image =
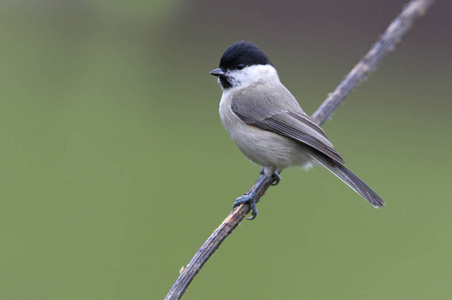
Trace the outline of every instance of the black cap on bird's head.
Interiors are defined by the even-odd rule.
[[[229,46],[224,53],[221,58],[219,68],[213,70],[210,74],[217,76],[222,76],[228,70],[240,70],[248,66],[257,65],[263,65],[272,64],[268,58],[262,50],[251,42],[247,41],[240,41]]]
[[[241,41],[236,43],[235,43],[228,47],[221,58],[220,63],[220,68],[231,69],[229,70],[240,68],[240,65],[246,66],[257,65],[262,65],[271,64],[268,58],[262,50],[251,42],[247,41]]]

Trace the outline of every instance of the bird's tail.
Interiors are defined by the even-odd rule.
[[[314,157],[317,162],[318,162],[330,171],[366,200],[372,205],[377,208],[382,207],[385,203],[371,188],[358,177],[340,163],[332,161],[325,161],[325,159],[321,159]]]

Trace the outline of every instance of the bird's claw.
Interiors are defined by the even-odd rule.
[[[256,193],[257,192],[253,191],[249,194],[246,194],[237,198],[233,205],[233,210],[238,206],[242,204],[247,203],[250,205],[251,217],[245,219],[251,220],[255,219],[258,213],[255,200]],[[271,175],[272,185],[277,185],[281,180],[281,178],[277,171]],[[265,175],[263,167],[260,172],[261,175]]]
[[[251,220],[255,219],[258,213],[257,206],[256,208],[256,204],[253,200],[252,202],[249,202],[251,211],[251,217],[246,217],[246,219]]]
[[[254,196],[252,195],[244,195],[237,198],[233,205],[233,210],[238,206],[245,203],[248,203],[250,206],[251,214],[253,216],[245,219],[251,220],[255,219],[258,213],[258,212],[255,201],[254,200]]]

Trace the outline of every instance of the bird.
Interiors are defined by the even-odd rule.
[[[294,96],[281,82],[277,71],[265,53],[256,45],[249,41],[239,41],[229,46],[220,58],[219,67],[209,73],[218,78],[218,82],[222,90],[222,94],[219,106],[219,113],[222,124],[243,154],[252,162],[262,167],[260,173],[267,177],[271,177],[273,184],[277,184],[281,178],[279,174],[283,169],[293,166],[297,166],[306,169],[316,165],[321,165],[335,175],[352,189],[376,208],[384,206],[385,202],[366,183],[344,166],[343,156],[335,149],[323,130],[305,113]],[[244,203],[249,203],[253,220],[257,215],[257,210],[254,199],[254,194],[239,196],[233,204],[233,209]]]

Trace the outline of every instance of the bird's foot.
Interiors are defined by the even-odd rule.
[[[251,217],[245,219],[251,220],[255,219],[258,213],[258,212],[255,199],[257,186],[256,189],[251,192],[250,194],[246,194],[237,198],[233,205],[233,210],[238,206],[242,204],[247,203],[250,205],[251,215]],[[275,172],[270,176],[272,181],[271,185],[276,185],[281,181],[281,177],[278,173],[282,170],[278,170]],[[261,175],[263,175],[268,178],[266,174],[265,176],[264,168],[262,168],[260,172]],[[259,182],[258,186],[261,186],[266,179],[262,180],[257,181]]]
[[[252,217],[245,219],[251,220],[255,219],[258,213],[258,212],[254,198],[255,196],[254,194],[250,194],[248,195],[244,195],[237,198],[233,205],[233,210],[238,206],[242,204],[247,203],[250,205],[251,213]]]

